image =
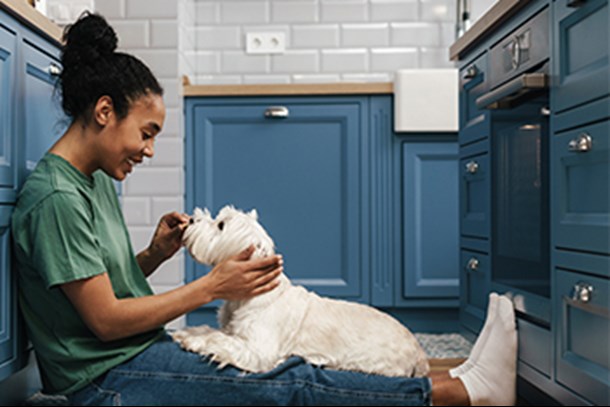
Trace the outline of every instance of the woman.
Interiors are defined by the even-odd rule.
[[[514,367],[490,382],[495,363],[514,364],[516,344],[504,338],[514,336],[514,315],[509,301],[492,300],[485,329],[467,363],[452,372],[456,379],[445,373],[417,379],[368,376],[360,373],[331,371],[305,364],[300,358],[293,358],[269,373],[245,375],[232,367],[219,370],[215,365],[179,348],[162,329],[164,324],[215,299],[246,299],[272,290],[283,267],[280,255],[251,261],[252,248],[214,268],[208,275],[167,293],[154,295],[145,278],[179,250],[182,234],[190,218],[176,212],[163,216],[146,251],[134,255],[111,179],[122,180],[145,158],[154,155],[154,142],[166,119],[161,87],[149,69],[133,56],[116,52],[117,36],[102,16],[86,14],[65,31],[60,82],[63,109],[72,121],[69,129],[40,161],[20,192],[12,221],[14,251],[19,272],[20,304],[37,357],[45,392],[66,395],[77,405],[116,404],[132,405],[221,404],[419,404],[455,404],[505,402],[514,396]],[[492,345],[510,349],[500,358],[490,351]],[[488,389],[508,387],[501,398]]]

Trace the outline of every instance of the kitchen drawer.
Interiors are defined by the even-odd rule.
[[[610,121],[605,121],[558,134],[553,137],[551,149],[551,165],[552,189],[551,193],[553,230],[552,243],[556,248],[576,250],[606,255],[610,253],[610,150],[609,146],[610,136]],[[571,151],[570,143],[582,142],[586,151]]]
[[[553,111],[557,113],[576,106],[592,101],[610,94],[608,69],[609,47],[608,23],[609,19],[609,8],[607,0],[589,0],[585,1],[559,0],[554,2],[555,12],[555,21],[554,30],[555,44],[554,55],[556,62],[556,74],[557,82],[553,93],[554,97]],[[572,8],[567,4],[573,4]]]
[[[470,148],[462,148],[460,152],[461,159],[459,168],[460,174],[460,217],[461,223],[460,227],[461,235],[471,237],[488,239],[490,234],[490,159],[488,149],[488,143],[478,143]]]
[[[490,282],[491,264],[489,254],[462,249],[460,255],[460,293],[462,313],[462,320],[465,326],[474,332],[478,332],[485,318],[485,314],[487,306]]]
[[[460,85],[459,92],[460,114],[460,123],[459,144],[466,145],[488,137],[490,128],[489,111],[478,109],[476,105],[476,99],[488,91],[487,78],[487,53],[484,53],[462,69],[459,75]]]
[[[545,376],[550,377],[551,373],[552,359],[552,337],[550,331],[540,326],[529,322],[523,319],[517,318],[518,338],[519,343],[518,348],[518,359],[544,374]]]
[[[610,397],[610,356],[609,335],[610,329],[609,312],[610,296],[609,298],[610,280],[560,269],[556,269],[555,285],[556,333],[556,381],[596,405],[607,405]]]

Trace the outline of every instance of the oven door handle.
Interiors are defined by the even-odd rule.
[[[511,108],[519,104],[519,101],[531,93],[543,90],[548,89],[549,85],[548,76],[546,73],[537,72],[524,74],[510,81],[494,90],[487,93],[476,99],[476,104],[479,109],[504,109]]]

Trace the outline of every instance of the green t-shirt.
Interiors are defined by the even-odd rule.
[[[112,181],[104,172],[98,171],[88,177],[59,156],[47,153],[28,178],[18,197],[11,224],[14,250],[19,277],[19,303],[25,320],[29,338],[34,346],[45,391],[50,393],[69,394],[83,387],[105,372],[135,356],[164,334],[162,328],[130,338],[103,343],[86,325],[58,285],[72,281],[84,279],[107,272],[115,294],[118,299],[153,295],[152,291],[135,257]]]

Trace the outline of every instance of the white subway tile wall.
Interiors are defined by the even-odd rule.
[[[445,68],[454,66],[448,59],[448,47],[454,41],[456,0],[259,0],[255,1],[221,0],[190,0],[194,5],[196,18],[192,25],[184,29],[195,39],[194,51],[186,54],[196,72],[190,82],[203,84],[216,83],[310,83],[319,81],[352,81],[375,82],[381,80],[392,80],[394,71],[403,68]],[[286,52],[281,55],[252,55],[245,52],[246,33],[282,31],[286,36]],[[491,4],[493,0],[478,0]]]

